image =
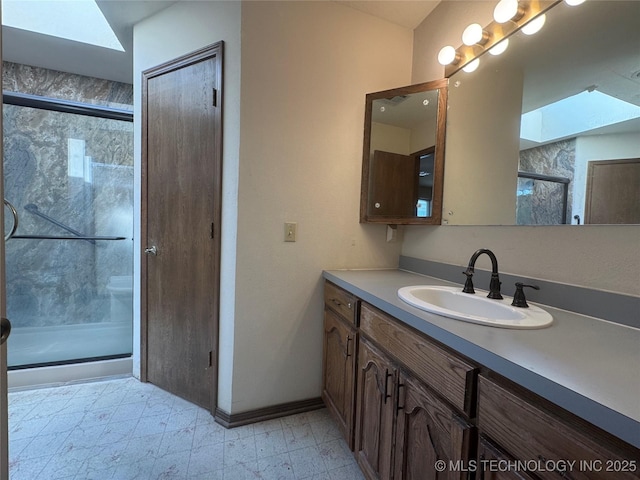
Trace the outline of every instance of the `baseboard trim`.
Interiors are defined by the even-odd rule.
[[[320,397],[311,399],[286,403],[235,414],[230,414],[216,407],[214,418],[216,422],[227,428],[231,428],[290,415],[319,409],[325,406]]]

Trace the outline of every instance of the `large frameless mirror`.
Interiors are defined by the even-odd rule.
[[[561,1],[546,12],[546,23],[535,36],[517,32],[510,37],[507,50],[499,56],[484,54],[479,57],[479,67],[471,73],[460,70],[450,76],[443,209],[443,224],[468,225],[640,224],[640,47],[640,1],[588,1],[573,7]]]

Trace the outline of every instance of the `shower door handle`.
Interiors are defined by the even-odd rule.
[[[157,256],[158,253],[157,248],[155,245],[150,247],[145,248],[144,252],[146,255],[150,255]]]
[[[4,199],[4,205],[8,206],[11,211],[13,218],[13,225],[9,233],[4,235],[6,236],[4,237],[5,241],[9,240],[15,233],[18,227],[18,214],[14,206],[6,199]]]
[[[0,334],[0,345],[5,343],[5,342],[9,336],[11,331],[11,324],[9,320],[3,317],[0,320],[1,331]]]

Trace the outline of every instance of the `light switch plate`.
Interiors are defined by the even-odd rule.
[[[285,222],[284,227],[284,241],[287,242],[296,242],[297,236],[297,223],[295,222]]]

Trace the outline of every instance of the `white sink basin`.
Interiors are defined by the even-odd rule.
[[[530,303],[528,308],[511,307],[512,298],[505,298],[501,300],[490,299],[486,297],[487,292],[476,290],[476,294],[462,293],[462,287],[455,287],[419,285],[399,288],[398,293],[399,298],[409,304],[422,310],[455,319],[475,323],[505,328],[526,329],[544,328],[552,323],[553,318],[548,312]]]

